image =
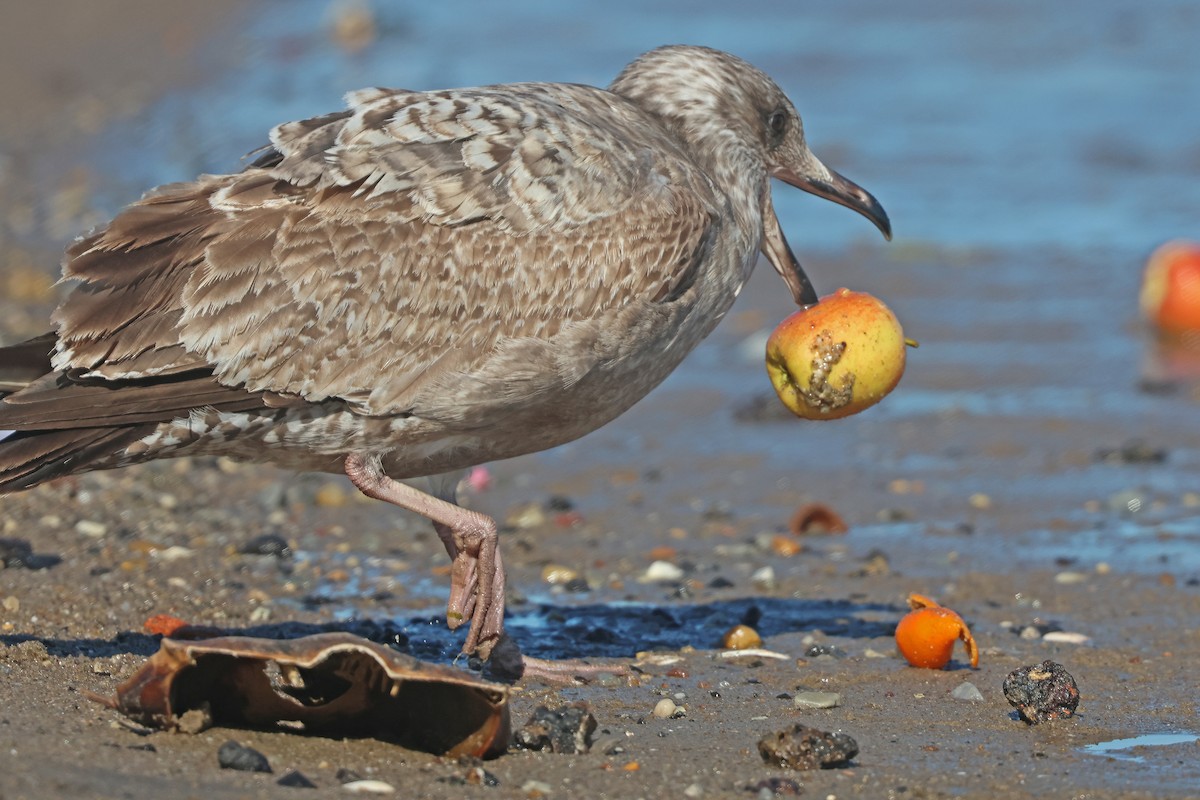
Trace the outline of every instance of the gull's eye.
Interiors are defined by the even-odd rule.
[[[779,138],[786,132],[788,124],[788,114],[781,108],[771,112],[767,120],[768,127],[773,137]]]

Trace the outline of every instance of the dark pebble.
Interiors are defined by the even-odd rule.
[[[1095,462],[1102,463],[1127,465],[1146,464],[1157,464],[1165,462],[1168,454],[1166,449],[1149,446],[1143,442],[1136,440],[1131,440],[1116,448],[1106,448],[1095,451],[1093,458]]]
[[[547,511],[560,513],[574,510],[574,504],[568,497],[560,495],[553,495],[546,500],[545,507]]]
[[[274,556],[278,558],[290,558],[293,553],[289,543],[282,537],[276,534],[263,534],[248,541],[239,548],[239,553],[249,555],[255,555]]]
[[[805,656],[809,658],[814,658],[825,655],[840,659],[847,656],[845,651],[833,645],[827,644],[812,644],[805,652]]]
[[[804,793],[802,787],[795,780],[784,778],[774,777],[759,781],[746,787],[748,791],[761,795],[765,790],[769,795],[782,797],[793,796],[800,796]]]
[[[245,771],[271,773],[272,771],[267,757],[258,751],[243,745],[233,740],[228,740],[218,749],[218,762],[221,768]]]
[[[1075,680],[1062,665],[1046,659],[1041,664],[1023,667],[1013,671],[1003,681],[1003,694],[1017,710],[1022,720],[1031,725],[1047,721],[1074,716],[1080,697]]]
[[[569,593],[585,593],[591,590],[590,589],[587,580],[581,577],[577,577],[572,579],[565,584],[564,589]]]
[[[732,581],[722,576],[718,576],[709,582],[708,587],[712,589],[717,589],[730,588],[735,585]]]
[[[295,770],[290,770],[276,781],[277,785],[293,788],[317,788],[315,783],[314,783],[300,772]]]
[[[335,775],[336,780],[340,783],[344,784],[363,780],[363,776],[353,770],[345,768],[339,768]]]
[[[548,750],[554,753],[566,754],[587,753],[591,747],[593,734],[598,726],[586,703],[576,703],[552,710],[544,706],[539,706],[525,725],[514,733],[513,742],[516,747],[529,750]]]
[[[824,769],[844,766],[859,753],[857,742],[847,734],[826,732],[797,723],[791,728],[763,737],[758,743],[759,752],[765,762],[771,765],[798,770]]]

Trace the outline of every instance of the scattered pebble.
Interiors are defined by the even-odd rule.
[[[93,538],[99,538],[105,536],[108,531],[108,526],[101,522],[86,519],[77,521],[74,527],[75,531],[79,534]]]
[[[704,788],[698,783],[692,783],[683,792],[684,796],[693,800],[704,797]]]
[[[972,682],[963,682],[956,687],[951,693],[951,697],[958,700],[971,701],[983,701],[984,697],[978,688]]]
[[[539,527],[545,524],[546,518],[545,513],[539,504],[535,502],[520,507],[511,512],[506,519],[507,524],[520,529],[526,529]]]
[[[669,698],[662,698],[655,706],[653,710],[653,715],[658,718],[663,719],[671,718],[676,712],[678,708],[674,701]]]
[[[553,585],[565,585],[578,580],[580,577],[579,572],[567,566],[556,564],[547,564],[542,571],[542,579],[547,583]]]
[[[335,508],[344,506],[347,501],[347,494],[343,487],[336,483],[332,482],[324,482],[316,491],[313,496],[314,504],[320,507]]]
[[[844,732],[831,733],[797,723],[789,729],[765,736],[758,743],[759,752],[766,764],[798,770],[825,769],[845,766],[860,752],[856,741]]]
[[[763,644],[761,637],[754,628],[743,624],[733,626],[722,636],[722,646],[729,650],[742,650],[759,647]]]
[[[290,770],[276,781],[276,785],[293,788],[317,788],[317,785],[300,772],[296,770]]]
[[[1134,464],[1157,464],[1165,462],[1168,454],[1166,449],[1151,446],[1139,440],[1131,440],[1116,448],[1105,448],[1095,451],[1093,459],[1099,463],[1103,463],[1127,465]]]
[[[775,797],[801,796],[804,790],[799,783],[791,779],[776,777],[771,777],[760,781],[754,785],[747,786],[747,790],[755,793],[757,797],[766,800]]]
[[[773,591],[776,585],[776,578],[774,569],[770,566],[765,566],[755,571],[751,576],[751,582],[757,588],[763,591]]]
[[[795,708],[833,708],[841,705],[842,695],[836,692],[800,691],[794,696],[793,700]]]
[[[520,790],[523,794],[523,796],[532,800],[550,796],[552,792],[552,787],[546,782],[534,780],[529,780],[521,785]]]
[[[1022,667],[1010,673],[1004,680],[1003,691],[1010,704],[1014,706],[1023,720],[1031,725],[1051,720],[1073,716],[1080,697],[1075,680],[1062,665],[1046,659],[1039,665]]]
[[[968,502],[971,507],[977,510],[986,510],[991,508],[992,504],[992,500],[989,495],[982,493],[973,493],[968,497]]]
[[[263,534],[252,539],[245,543],[238,549],[239,553],[247,555],[256,555],[273,556],[279,558],[290,558],[293,552],[287,540],[276,534]]]
[[[1108,508],[1113,512],[1133,515],[1143,510],[1148,506],[1148,498],[1144,490],[1132,489],[1127,489],[1111,494],[1107,500]]]
[[[660,560],[651,563],[642,577],[640,582],[649,583],[664,583],[677,582],[683,578],[685,574],[683,570],[676,565],[669,562]]]
[[[14,613],[18,611],[20,607],[20,600],[15,596],[10,595],[4,598],[2,602],[3,609],[7,612]]]
[[[361,779],[346,782],[342,784],[342,789],[349,792],[359,794],[391,794],[395,792],[395,788],[390,784],[378,780]]]
[[[565,754],[587,753],[591,748],[593,735],[597,727],[597,722],[586,703],[577,703],[555,709],[539,706],[524,726],[513,734],[514,746],[525,749]]]
[[[1043,635],[1043,641],[1055,643],[1074,644],[1085,644],[1090,642],[1090,637],[1082,633],[1065,631],[1050,631]]]
[[[244,771],[271,773],[272,771],[267,757],[255,749],[245,746],[234,740],[228,740],[218,749],[218,762],[221,768]]]
[[[1054,579],[1057,584],[1064,585],[1072,585],[1082,583],[1088,581],[1088,575],[1079,572],[1071,571],[1064,571],[1056,574]]]

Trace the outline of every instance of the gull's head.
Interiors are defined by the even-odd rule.
[[[609,88],[655,115],[680,136],[700,163],[711,166],[711,159],[733,159],[730,167],[752,180],[761,176],[762,185],[758,189],[764,220],[763,252],[791,287],[798,303],[807,305],[816,302],[816,296],[782,236],[771,203],[768,176],[857,211],[876,225],[886,238],[891,238],[890,222],[881,205],[869,192],[824,165],[808,148],[802,121],[791,101],[768,75],[740,58],[708,47],[677,45],[658,48],[644,54],[627,66]]]

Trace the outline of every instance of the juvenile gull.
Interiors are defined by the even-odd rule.
[[[463,469],[572,441],[614,419],[661,382],[726,314],[762,251],[802,305],[817,299],[784,237],[770,200],[771,177],[855,209],[890,237],[888,217],[871,194],[824,166],[809,150],[794,105],[764,73],[734,56],[703,47],[671,46],[645,53],[623,70],[608,90],[571,84],[531,83],[425,92],[373,88],[350,93],[346,110],[278,126],[258,158],[234,175],[209,175],[154,190],[67,250],[63,277],[81,281],[53,315],[54,332],[0,350],[0,429],[17,431],[0,442],[0,493],[24,489],[64,475],[176,456],[222,455],[302,470],[345,472],[361,492],[431,518],[452,560],[449,626],[471,622],[463,650],[487,657],[503,633],[505,575],[493,519],[455,504],[455,487]],[[432,475],[429,493],[399,481]]]

